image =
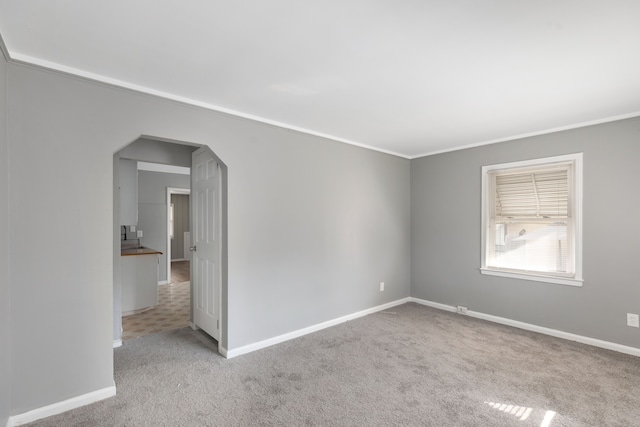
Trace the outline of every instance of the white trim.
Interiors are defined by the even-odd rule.
[[[10,417],[7,424],[9,426],[17,426],[55,415],[112,397],[116,395],[116,386],[115,385],[101,389],[59,402],[16,415]]]
[[[50,72],[67,75],[101,84],[135,92],[141,93],[198,107],[208,110],[273,126],[335,141],[411,160],[434,155],[505,142],[564,131],[617,121],[636,117],[640,117],[639,111],[561,126],[543,130],[508,136],[495,139],[411,155],[388,150],[343,138],[265,118],[249,114],[157,90],[115,79],[56,63],[18,53],[10,54],[0,34],[0,49],[8,62],[43,69]]]
[[[466,315],[472,317],[529,331],[540,333],[546,335],[577,342],[622,353],[640,357],[640,348],[633,347],[579,335],[523,322],[479,312],[468,310]],[[423,305],[451,312],[456,312],[456,307],[434,302],[413,297],[409,297],[409,301]]]
[[[581,287],[583,284],[583,279],[578,279],[538,275],[531,273],[523,274],[525,273],[510,272],[502,270],[495,270],[488,268],[480,268],[481,274],[502,277],[512,278],[531,281],[564,285],[577,287]]]
[[[271,338],[254,343],[246,345],[228,351],[226,356],[229,360],[234,357],[249,353],[275,345],[299,337],[333,326],[380,311],[403,304],[410,301],[409,297],[367,309],[314,325],[300,329]]]
[[[228,350],[219,343],[218,346],[218,351],[223,357],[228,358]]]
[[[319,137],[399,157],[409,159],[407,155],[357,142],[343,138],[297,126],[291,125],[281,122],[223,107],[139,85],[112,78],[41,59],[18,53],[13,53],[10,60],[17,64],[39,67],[43,69],[89,80],[99,83],[174,101],[239,118],[245,119],[288,130]]]
[[[122,346],[122,339],[116,339],[118,340],[113,340],[113,348],[117,348]]]
[[[483,166],[482,169],[483,174],[496,170],[505,170],[517,168],[524,168],[559,163],[557,164],[572,163],[578,160],[582,160],[583,154],[582,152],[570,154],[540,158],[529,159],[517,161]]]
[[[189,325],[191,328],[191,329],[195,331],[201,329],[193,322],[191,321],[190,320]]]
[[[495,139],[412,155],[384,149],[366,144],[308,129],[222,107],[131,83],[78,69],[71,67],[18,53],[11,54],[0,36],[0,47],[7,61],[12,63],[39,68],[51,72],[75,77],[101,84],[165,99],[244,119],[250,120],[284,129],[290,130],[387,154],[410,160],[445,153],[532,137],[622,120],[636,117],[640,117],[639,111],[561,126],[543,130],[508,136]]]
[[[455,313],[457,312],[457,308],[453,306],[443,304],[413,297],[409,297],[409,302],[412,302],[427,306],[445,311],[453,312]],[[468,309],[467,312],[469,313]]]
[[[187,258],[183,258],[181,259],[171,259],[171,262],[178,262],[189,261],[189,259]]]
[[[167,280],[161,280],[163,281],[158,281],[158,286],[161,286],[169,284],[169,281]]]
[[[422,157],[426,157],[439,154],[451,152],[493,144],[512,141],[526,138],[548,134],[602,124],[631,118],[640,117],[640,111],[619,115],[583,122],[576,123],[544,130],[509,136],[501,138],[470,144],[439,150],[428,152],[422,154],[407,156],[408,159],[417,159]]]

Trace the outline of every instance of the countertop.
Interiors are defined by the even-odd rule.
[[[162,255],[162,252],[148,247],[136,245],[129,245],[121,244],[121,256],[144,255],[151,255],[155,254]]]

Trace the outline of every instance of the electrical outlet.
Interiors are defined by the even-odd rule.
[[[467,314],[468,308],[469,307],[461,306],[457,306],[456,309],[457,313],[462,314]]]
[[[640,318],[638,314],[627,313],[627,326],[639,328],[637,327],[640,327]]]
[[[380,290],[381,292],[384,291],[385,284],[384,282],[380,282]]]
[[[138,238],[142,238],[143,236],[143,231],[141,230],[137,230],[137,236]]]
[[[130,228],[130,232],[136,232],[136,227],[135,225],[131,225]]]

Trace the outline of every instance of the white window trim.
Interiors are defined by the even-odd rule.
[[[582,211],[583,189],[583,153],[576,153],[567,155],[484,166],[482,168],[481,227],[481,265],[480,270],[481,274],[519,279],[572,286],[582,286],[583,282],[582,271]],[[574,254],[575,272],[572,277],[564,277],[552,275],[546,275],[542,273],[517,271],[486,266],[487,247],[487,222],[489,218],[488,193],[488,173],[497,170],[513,168],[530,167],[539,165],[572,162],[574,170],[574,197],[575,197],[573,217],[575,231]]]

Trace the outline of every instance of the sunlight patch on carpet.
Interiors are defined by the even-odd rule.
[[[484,403],[489,405],[491,407],[505,413],[513,415],[518,418],[522,421],[526,420],[530,415],[533,409],[534,408],[516,405],[512,405],[503,403],[489,402],[485,401]]]
[[[484,403],[497,410],[504,413],[513,415],[521,421],[525,421],[532,415],[533,409],[532,407],[522,406],[503,403],[486,401]],[[547,410],[544,415],[540,427],[550,427],[552,421],[556,414],[557,413],[553,411]]]

